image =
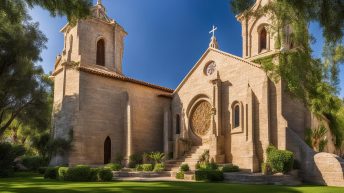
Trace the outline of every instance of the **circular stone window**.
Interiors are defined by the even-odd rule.
[[[216,70],[216,63],[212,61],[213,62],[208,63],[206,66],[204,71],[207,76],[209,76],[213,74]]]
[[[205,101],[201,101],[203,102],[198,103],[194,109],[191,116],[191,128],[194,133],[198,136],[202,137],[206,135],[210,129],[211,119],[211,110],[212,108],[209,102]]]

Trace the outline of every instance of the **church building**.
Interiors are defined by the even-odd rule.
[[[231,163],[237,165],[243,170],[254,172],[260,171],[260,167],[266,158],[266,149],[271,143],[279,149],[294,151],[295,159],[302,163],[306,163],[305,154],[300,148],[303,144],[305,129],[317,126],[318,122],[303,104],[290,97],[283,88],[283,82],[273,82],[259,64],[254,62],[260,58],[277,54],[281,51],[275,47],[275,38],[270,29],[271,21],[267,15],[257,18],[238,15],[237,20],[242,24],[243,56],[236,56],[221,50],[214,33],[217,28],[213,28],[209,46],[175,90],[152,84],[129,77],[122,73],[122,61],[124,49],[124,39],[128,34],[121,25],[107,16],[105,8],[99,0],[97,4],[91,8],[91,17],[78,21],[75,25],[67,24],[60,30],[64,35],[64,48],[61,55],[57,57],[53,74],[54,83],[53,124],[53,137],[72,140],[72,148],[68,153],[56,155],[51,161],[52,165],[66,164],[71,165],[81,164],[98,165],[113,162],[118,156],[122,156],[127,160],[132,155],[155,151],[163,152],[172,160],[181,160],[190,164],[192,169],[196,163],[195,159],[207,149],[216,163]],[[270,0],[257,0],[256,4],[249,11],[254,11],[260,6],[264,6]]]

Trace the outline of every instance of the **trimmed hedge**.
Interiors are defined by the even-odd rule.
[[[120,171],[122,169],[122,165],[117,163],[110,163],[106,165],[105,168],[108,168],[112,170],[113,171]]]
[[[90,181],[91,179],[91,168],[88,166],[80,165],[78,166],[69,168],[67,172],[67,177],[68,181]]]
[[[184,172],[182,171],[178,172],[176,174],[176,179],[184,179]]]
[[[99,177],[99,173],[100,169],[103,169],[101,168],[91,168],[90,175],[90,181],[94,182],[95,181],[100,181]]]
[[[16,158],[24,154],[25,153],[25,149],[23,146],[19,145],[13,145],[9,143],[0,143],[0,177],[7,177],[11,176],[14,172],[15,163],[14,162],[15,158]]]
[[[67,175],[69,168],[67,167],[60,167],[58,170],[58,179],[61,180],[68,180],[68,176]]]
[[[112,171],[110,169],[106,168],[101,168],[97,170],[98,176],[98,180],[101,181],[111,181],[113,177]]]
[[[39,171],[37,170],[41,167],[47,166],[49,161],[41,156],[23,156],[21,160],[22,164],[29,170],[32,171]]]
[[[225,173],[228,172],[239,172],[239,167],[235,165],[227,165],[223,166],[221,170],[223,170],[221,171]]]
[[[291,151],[283,150],[279,150],[275,147],[271,145],[267,148],[267,162],[271,168],[272,172],[275,173],[286,173],[292,170],[294,161],[294,156],[292,152]]]
[[[38,169],[38,173],[41,174],[43,174],[44,175],[47,168],[48,167],[39,167]]]
[[[153,169],[153,165],[151,164],[142,164],[142,167],[143,171],[152,171]]]
[[[135,165],[141,164],[143,163],[143,159],[141,154],[134,154],[130,156],[129,159],[129,165],[128,163],[129,168],[134,168],[137,166]]]
[[[135,168],[136,171],[143,171],[142,164],[137,164]]]
[[[195,180],[198,181],[208,181],[212,182],[217,181],[223,181],[224,179],[223,172],[218,170],[198,170],[196,171],[195,172]]]
[[[182,164],[180,167],[180,171],[184,172],[188,172],[190,169],[188,164]]]
[[[164,171],[165,167],[164,164],[160,163],[156,164],[155,165],[153,171],[156,172],[160,172]]]
[[[45,171],[44,178],[47,179],[57,179],[58,175],[58,173],[59,167],[47,167]]]

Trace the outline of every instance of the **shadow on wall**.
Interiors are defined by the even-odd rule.
[[[295,156],[296,162],[300,170],[300,175],[305,182],[331,186],[339,186],[344,187],[344,160],[338,156],[334,154],[326,153],[317,153],[312,149],[292,130],[287,128],[287,135],[288,145],[287,149],[293,151]]]
[[[77,95],[72,95],[68,96],[64,96],[62,101],[59,103],[54,104],[53,110],[52,121],[52,135],[54,139],[57,139],[72,140],[73,136],[73,129],[76,116],[76,112],[78,108],[78,103],[77,103],[79,96]],[[70,150],[64,151],[60,151],[55,154],[52,158],[50,162],[50,165],[54,166],[59,165],[68,165],[69,161],[68,159],[69,155],[69,151],[72,151],[73,147],[73,145]]]

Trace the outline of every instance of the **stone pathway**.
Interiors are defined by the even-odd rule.
[[[177,179],[173,177],[148,177],[150,178],[144,177],[114,177],[113,179],[117,181],[131,181],[148,182],[170,182],[174,181],[185,182],[194,182],[196,181],[188,180],[183,180]]]

